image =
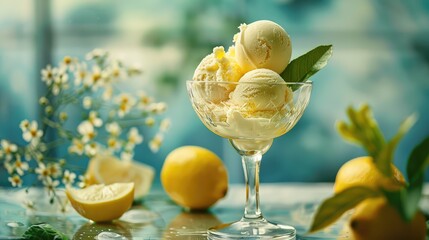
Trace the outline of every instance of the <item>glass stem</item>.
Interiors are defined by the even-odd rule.
[[[260,164],[262,157],[262,153],[258,153],[249,156],[243,155],[242,157],[242,161],[244,172],[246,188],[246,202],[244,214],[244,218],[249,220],[254,219],[262,219],[262,214],[260,209],[259,194],[259,176]]]

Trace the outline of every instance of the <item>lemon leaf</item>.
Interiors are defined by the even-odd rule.
[[[325,200],[317,210],[310,228],[309,232],[314,232],[322,229],[328,226],[334,222],[339,218],[347,211],[353,208],[362,201],[368,198],[376,197],[380,196],[380,192],[367,187],[361,186],[356,186],[348,188]]]
[[[424,174],[424,171],[429,164],[429,136],[428,136],[419,144],[415,147],[409,157],[407,165],[407,175],[411,186],[412,185],[418,185],[423,183],[421,182],[420,181],[420,175]]]
[[[322,45],[317,47],[295,59],[290,62],[284,71],[280,74],[283,79],[287,82],[304,82],[317,72],[327,65],[328,61],[332,55],[333,49],[333,45]]]

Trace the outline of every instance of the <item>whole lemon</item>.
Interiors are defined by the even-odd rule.
[[[397,190],[405,185],[405,180],[401,172],[392,164],[392,171],[393,173],[392,178],[388,178],[379,171],[372,158],[368,156],[364,156],[353,159],[345,163],[339,170],[336,176],[334,187],[334,192],[336,193],[340,192],[349,187],[358,185],[362,185],[376,189],[383,188],[389,190]]]
[[[355,240],[406,240],[425,240],[426,228],[425,217],[421,212],[417,212],[412,221],[408,222],[404,221],[396,209],[392,207],[384,197],[380,197],[376,198],[367,199],[357,206],[350,220],[350,228]]]
[[[202,210],[208,208],[226,195],[228,187],[228,182],[227,171],[223,163],[219,157],[211,151],[201,147],[195,146],[183,146],[172,151],[166,158],[161,171],[161,182],[166,192],[174,202],[186,208],[194,210]]]

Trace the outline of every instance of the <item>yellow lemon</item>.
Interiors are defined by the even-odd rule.
[[[155,174],[153,168],[145,164],[133,161],[121,161],[113,156],[104,154],[96,156],[90,160],[87,170],[86,175],[89,184],[110,184],[120,182],[134,182],[135,186],[135,198],[141,198],[149,192]]]
[[[200,210],[207,209],[220,199],[226,195],[228,187],[228,182],[227,171],[221,159],[214,153],[204,148],[195,146],[185,146],[173,150],[166,158],[161,171],[161,182],[166,192],[172,200],[183,207],[195,210]]]
[[[392,164],[393,177],[389,178],[383,175],[377,168],[371,157],[366,156],[353,159],[345,163],[339,170],[336,176],[334,187],[334,192],[336,193],[340,192],[349,187],[358,185],[362,185],[376,189],[383,188],[389,190],[397,190],[405,185],[405,180],[401,172]]]
[[[364,201],[357,206],[350,220],[350,228],[355,240],[406,240],[425,240],[426,228],[425,217],[421,212],[417,212],[414,218],[409,222],[405,222],[401,217],[397,210],[388,204],[387,200],[383,197],[371,198]]]
[[[83,189],[66,188],[66,194],[73,208],[82,216],[95,222],[104,222],[113,220],[118,218],[131,207],[133,201],[134,191],[134,183],[116,183],[109,185],[100,184],[98,185],[92,185]]]

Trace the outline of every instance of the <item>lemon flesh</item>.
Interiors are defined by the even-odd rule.
[[[105,222],[120,218],[131,206],[134,198],[134,183],[115,183],[110,185],[98,184],[100,185],[92,185],[83,189],[78,189],[70,188],[66,189],[66,194],[73,208],[82,216],[95,222]]]
[[[88,179],[90,184],[110,184],[124,182],[134,182],[135,186],[134,197],[136,199],[145,196],[150,190],[155,173],[153,168],[145,164],[134,161],[122,161],[110,155],[98,155],[90,160],[86,174],[85,174]]]

